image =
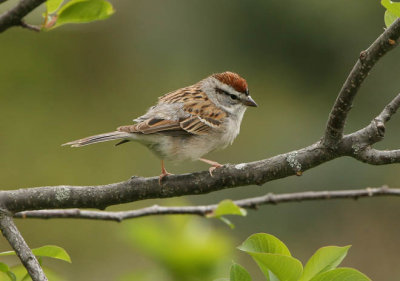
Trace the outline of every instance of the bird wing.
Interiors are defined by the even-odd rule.
[[[148,134],[161,133],[168,134],[173,133],[182,134],[180,133],[199,135],[205,134],[214,128],[220,127],[223,119],[227,116],[226,112],[216,106],[199,87],[192,86],[169,93],[159,98],[158,104],[150,109],[145,115],[137,119],[138,123],[128,126],[119,127],[117,131]],[[168,105],[179,105],[179,110],[183,112],[175,119],[167,119],[165,114],[157,113],[157,109],[161,107],[168,107]],[[178,114],[175,110],[174,114]]]
[[[182,130],[178,122],[174,120],[169,120],[157,118],[151,118],[132,125],[122,126],[116,129],[120,131],[131,133],[138,133],[149,134],[165,132],[172,131],[177,131]]]

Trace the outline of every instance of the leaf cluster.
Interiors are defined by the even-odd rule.
[[[289,250],[285,244],[273,235],[262,233],[250,235],[238,248],[238,249],[250,255],[257,264],[263,273],[267,281],[371,281],[367,276],[355,269],[351,268],[338,268],[338,266],[346,256],[350,246],[339,247],[337,246],[329,246],[320,248],[313,254],[304,267],[300,261],[292,256]],[[220,279],[217,281],[252,281],[251,277],[245,268],[234,262],[230,270],[230,278]]]
[[[46,245],[38,248],[32,249],[32,253],[37,257],[40,264],[42,267],[42,258],[45,257],[62,260],[71,263],[70,257],[66,251],[62,248],[58,246],[50,245]],[[26,281],[31,280],[27,272],[22,265],[19,265],[11,267],[4,263],[0,262],[0,280],[21,281]],[[16,255],[15,251],[9,251],[5,252],[1,252],[0,256],[14,256]],[[47,275],[52,275],[49,270],[45,270]]]

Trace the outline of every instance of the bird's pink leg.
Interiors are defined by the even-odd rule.
[[[167,172],[167,170],[165,168],[164,162],[165,161],[161,160],[161,172],[162,172],[160,176],[159,177],[159,183],[161,186],[161,183],[164,177],[169,176],[167,175],[172,175],[171,173]]]
[[[222,167],[223,165],[220,164],[220,163],[210,160],[202,158],[199,158],[199,160],[208,164],[212,166],[209,168],[209,172],[211,176],[213,176],[212,173],[215,169]]]

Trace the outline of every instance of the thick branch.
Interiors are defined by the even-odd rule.
[[[38,260],[35,257],[18,230],[12,219],[9,215],[2,211],[0,211],[0,228],[4,237],[6,238],[27,270],[33,281],[46,281],[48,280],[39,264]]]
[[[0,15],[0,33],[6,30],[11,27],[15,26],[19,26],[28,27],[26,26],[28,25],[23,23],[22,19],[28,14],[41,4],[45,2],[47,0],[21,0],[15,7],[8,11]],[[29,25],[29,27],[33,27],[31,26]]]
[[[42,219],[61,218],[74,218],[83,219],[119,221],[146,216],[156,215],[183,214],[197,215],[204,216],[213,212],[217,207],[216,203],[212,205],[173,207],[165,207],[156,205],[141,209],[136,210],[115,212],[93,211],[75,209],[61,210],[48,210],[26,211],[15,214],[16,218],[38,218]],[[400,188],[392,189],[385,186],[378,188],[368,188],[360,190],[354,190],[305,192],[281,194],[274,194],[270,193],[263,196],[234,201],[235,204],[242,208],[253,209],[261,205],[318,200],[343,199],[356,199],[365,197],[388,196],[400,196]]]
[[[374,150],[370,150],[369,146],[383,138],[384,131],[384,125],[396,111],[400,104],[400,95],[397,95],[371,123],[371,124],[360,130],[344,137],[338,148],[334,151],[325,147],[319,142],[302,149],[259,161],[234,165],[227,165],[214,171],[212,177],[207,171],[181,175],[173,175],[166,177],[161,187],[157,178],[146,178],[134,177],[127,181],[108,185],[94,186],[59,186],[32,188],[9,191],[0,191],[0,201],[7,210],[14,213],[29,210],[70,208],[94,208],[103,209],[107,206],[147,199],[162,198],[207,193],[227,188],[255,184],[259,185],[274,180],[293,175],[300,175],[305,171],[318,165],[338,157],[347,155],[368,163],[398,163],[396,151],[390,155],[386,152],[380,152],[378,157],[373,158],[378,152]],[[371,151],[375,152],[372,156],[363,154]]]
[[[259,161],[234,165],[227,165],[214,171],[213,177],[206,171],[189,174],[167,176],[160,187],[158,177],[148,178],[134,177],[127,181],[113,184],[96,186],[59,186],[31,188],[8,191],[0,191],[0,203],[9,211],[13,213],[30,210],[69,208],[94,208],[103,209],[107,206],[147,199],[163,198],[187,195],[203,194],[223,189],[254,184],[260,185],[270,181],[294,175],[301,175],[304,171],[341,156],[350,156],[367,163],[380,164],[399,163],[398,151],[389,152],[373,150],[369,146],[382,139],[385,131],[384,125],[396,111],[400,104],[400,95],[397,95],[371,123],[371,124],[360,130],[344,137],[337,149],[333,150],[324,146],[319,142],[302,149]]]
[[[127,181],[113,184],[96,186],[58,186],[33,188],[5,191],[0,191],[0,201],[6,209],[12,212],[18,212],[28,210],[64,208],[94,208],[103,209],[108,206],[118,204],[153,198],[162,198],[189,195],[203,194],[223,189],[254,184],[260,185],[266,182],[296,174],[300,175],[304,171],[337,157],[318,143],[302,149],[263,160],[254,162],[234,165],[227,165],[214,171],[212,176],[206,171],[180,175],[167,176],[160,187],[157,177],[148,178],[134,177]]]
[[[255,162],[224,166],[215,170],[212,176],[206,171],[189,174],[173,175],[165,177],[161,187],[156,177],[148,178],[134,177],[126,181],[113,184],[96,186],[54,186],[4,191],[0,191],[0,205],[12,213],[30,210],[70,208],[94,208],[103,209],[107,206],[147,199],[162,198],[189,195],[203,194],[223,189],[255,184],[260,185],[270,181],[294,175],[300,175],[305,171],[326,162],[342,156],[350,156],[365,162],[373,164],[380,163],[393,163],[393,153],[397,156],[397,151],[391,153],[368,150],[371,145],[383,139],[385,128],[385,124],[396,111],[400,105],[400,94],[368,125],[362,129],[346,136],[337,143],[327,146],[327,141],[335,139],[330,134],[323,140],[304,148]],[[400,33],[400,20],[398,20],[381,35],[361,56],[342,89],[337,100],[332,112],[327,132],[341,128],[340,136],[341,136],[344,122],[352,100],[364,78],[374,64],[382,55],[395,46]],[[363,156],[367,152],[372,155]]]
[[[400,19],[397,19],[394,23],[379,36],[367,50],[361,52],[358,60],[354,66],[341,89],[330,114],[327,125],[323,142],[327,147],[335,148],[342,138],[345,124],[348,113],[352,106],[353,100],[357,93],[362,83],[369,73],[371,69],[380,58],[393,48],[397,46],[400,35]]]

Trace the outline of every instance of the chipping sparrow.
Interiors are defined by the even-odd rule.
[[[148,147],[152,151],[161,159],[161,167],[160,184],[163,177],[169,175],[164,166],[163,159],[179,161],[188,159],[195,160],[200,160],[211,165],[210,175],[214,169],[223,166],[218,163],[201,157],[209,152],[219,148],[224,148],[233,142],[240,130],[240,125],[247,106],[258,106],[250,96],[246,81],[236,73],[230,72],[222,73],[214,74],[195,84],[166,94],[160,97],[157,104],[153,106],[143,115],[134,120],[136,123],[132,125],[120,126],[116,131],[88,137],[63,144],[73,147],[79,147],[95,143],[113,140],[121,140],[117,145],[131,141],[137,141]]]

